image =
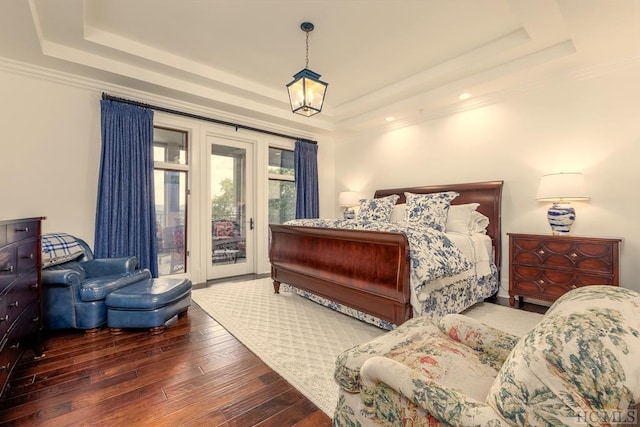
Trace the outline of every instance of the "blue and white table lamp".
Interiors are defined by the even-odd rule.
[[[339,193],[338,203],[340,206],[345,208],[343,214],[343,219],[355,219],[355,214],[354,208],[360,204],[360,197],[357,192],[349,191]]]
[[[571,201],[586,200],[590,199],[586,189],[583,173],[559,173],[544,175],[541,179],[536,198],[539,201],[550,201],[554,204],[549,208],[547,216],[553,235],[564,235],[568,234],[575,220],[576,215],[575,210],[570,203]]]

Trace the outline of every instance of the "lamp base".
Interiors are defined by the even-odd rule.
[[[344,210],[343,214],[343,218],[346,219],[355,219],[355,210],[351,207],[346,207]]]
[[[568,234],[575,220],[575,210],[569,203],[555,203],[548,209],[547,217],[551,228],[554,235],[559,235]]]

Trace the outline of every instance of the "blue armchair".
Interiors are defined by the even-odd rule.
[[[96,333],[107,321],[106,296],[111,292],[133,283],[151,278],[150,271],[137,269],[138,261],[136,257],[128,257],[96,259],[91,249],[83,240],[67,234],[46,234],[42,236],[43,268],[42,274],[43,294],[43,315],[44,327],[50,330],[72,328],[85,330],[86,334]]]

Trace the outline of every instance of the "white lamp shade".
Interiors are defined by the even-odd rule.
[[[340,206],[351,207],[360,205],[360,197],[357,192],[349,191],[339,192],[338,203]]]
[[[582,173],[557,173],[553,174],[544,175],[541,179],[536,198],[539,201],[562,201],[589,200],[590,198],[585,185],[584,178]]]

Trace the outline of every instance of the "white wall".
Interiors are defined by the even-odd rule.
[[[640,206],[639,188],[640,182],[640,85],[638,81],[640,66],[629,67],[581,79],[568,76],[548,81],[528,90],[510,94],[504,101],[485,107],[425,122],[397,130],[347,141],[336,141],[336,193],[345,189],[358,190],[370,196],[377,188],[385,188],[493,180],[504,180],[502,214],[504,232],[550,234],[545,212],[550,204],[537,202],[535,198],[540,177],[545,173],[582,171],[591,194],[590,202],[574,202],[577,218],[572,230],[573,235],[622,238],[620,269],[622,286],[640,291],[640,228],[637,223]],[[503,246],[502,295],[506,295],[508,287],[508,241],[505,237]]]
[[[101,146],[99,101],[100,93],[56,82],[0,71],[0,91],[2,98],[0,105],[0,128],[2,132],[0,139],[0,218],[5,219],[38,216],[46,216],[42,229],[47,232],[66,231],[82,236],[92,245],[94,233],[96,194]]]
[[[5,70],[0,66],[0,127],[2,134],[0,141],[0,219],[44,216],[43,232],[65,232],[82,237],[93,247],[97,187],[101,150],[100,101],[103,86],[99,82],[85,81],[76,84],[72,76],[29,70]],[[334,145],[332,138],[323,136],[319,142],[318,157],[320,185],[320,213],[327,217],[335,210]],[[204,259],[201,254],[206,251],[206,242],[198,237],[206,234],[206,217],[192,209],[189,213],[192,233],[189,237],[191,255],[190,276],[195,283],[206,281],[206,262],[195,263],[195,258]],[[206,142],[202,135],[203,129],[215,127],[209,123],[179,116],[156,113],[154,120],[159,123],[188,131],[191,135],[192,151],[197,157]],[[264,170],[256,174],[264,181],[267,175],[266,159],[269,144],[293,149],[293,141],[251,132],[246,137],[255,143],[258,151],[256,161],[264,161]],[[267,253],[266,209],[256,209],[265,218],[255,243],[263,246],[257,255],[256,273],[269,273]],[[206,187],[201,179],[192,176],[192,200]],[[193,175],[205,173],[200,159],[192,159]],[[295,134],[294,130],[273,129],[278,132]],[[264,196],[267,192],[265,187],[257,190]]]

